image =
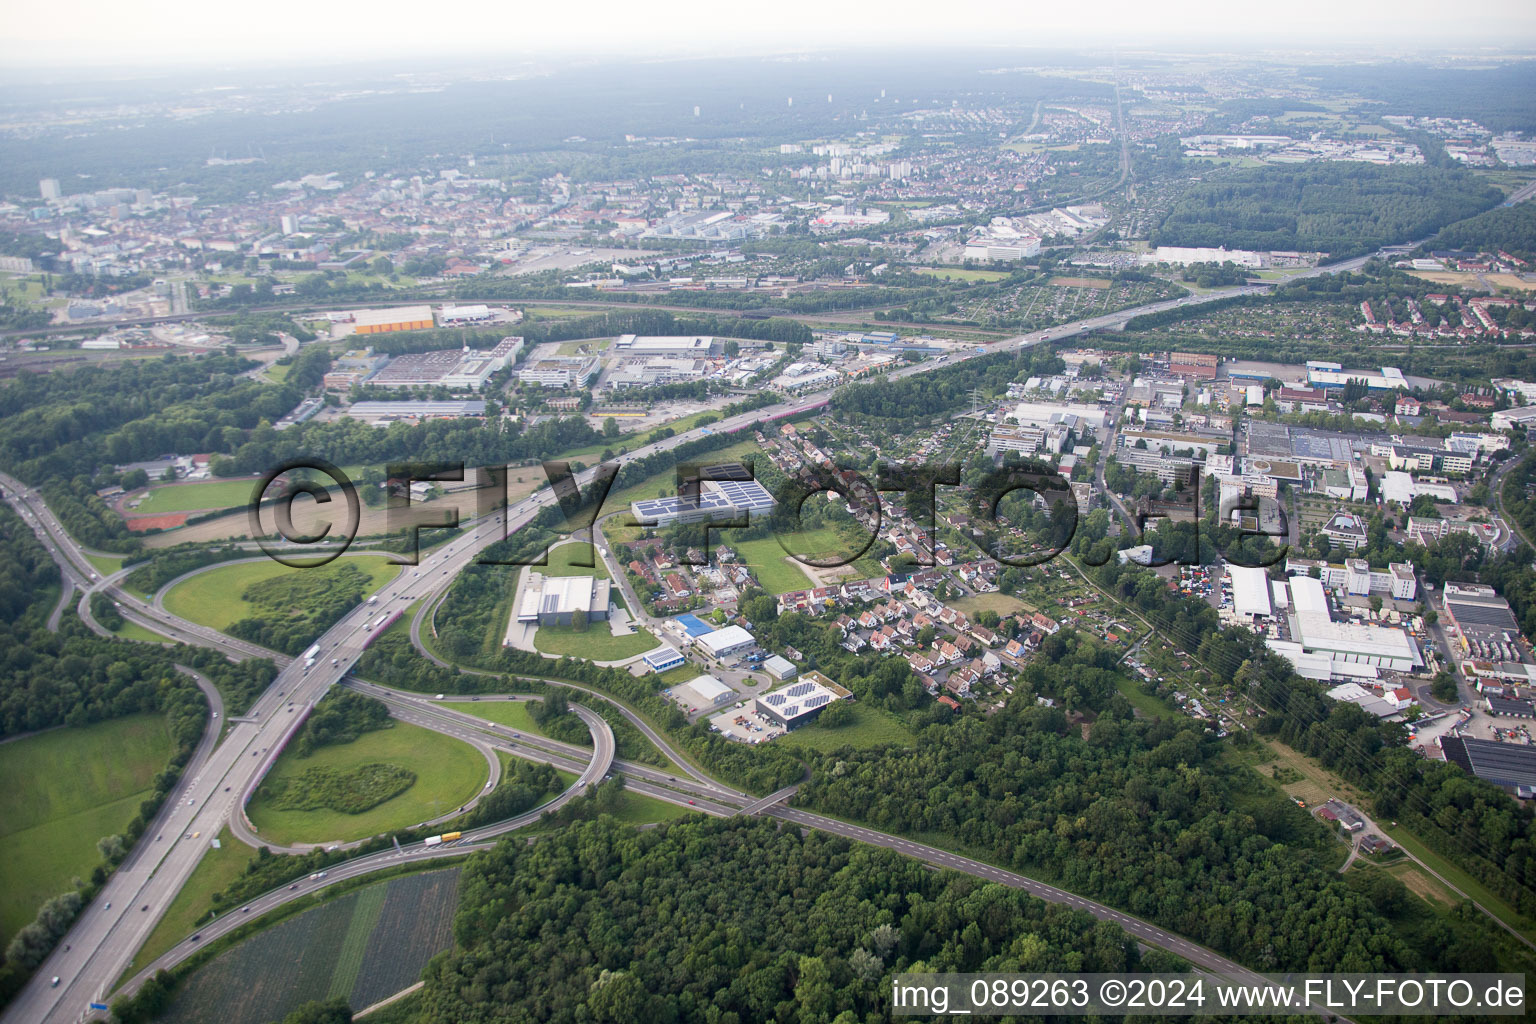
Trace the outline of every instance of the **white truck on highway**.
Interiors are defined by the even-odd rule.
[[[313,666],[320,653],[320,646],[316,644],[306,651],[304,655],[304,670],[306,671]]]

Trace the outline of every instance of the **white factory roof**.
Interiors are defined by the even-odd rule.
[[[707,704],[714,703],[720,698],[735,692],[726,684],[717,678],[709,675],[702,675],[692,680],[685,685],[702,699]]]
[[[697,642],[704,646],[713,654],[750,642],[754,640],[752,634],[742,627],[737,625],[732,625],[697,637]]]
[[[1421,663],[1418,651],[1410,638],[1401,629],[1367,624],[1332,621],[1325,592],[1321,581],[1307,576],[1293,576],[1290,581],[1292,602],[1295,611],[1293,621],[1293,637],[1312,653],[1336,652],[1345,655],[1387,658],[1406,661],[1413,666]]]
[[[1270,590],[1265,569],[1238,566],[1229,564],[1226,568],[1232,581],[1234,610],[1237,614],[1268,617],[1271,613]]]

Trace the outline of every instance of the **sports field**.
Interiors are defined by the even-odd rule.
[[[189,483],[169,483],[151,488],[135,507],[124,509],[125,513],[132,516],[241,507],[248,504],[258,477],[227,480],[217,480]]]
[[[348,565],[370,574],[373,582],[366,589],[370,593],[393,578],[400,568],[383,556],[365,555],[339,558],[319,568],[295,569],[267,559],[232,563],[201,573],[180,583],[165,595],[165,605],[168,610],[191,621],[221,630],[238,621],[260,614],[263,610],[241,596],[252,584],[280,577],[289,576],[322,586]]]
[[[154,776],[168,765],[173,746],[162,715],[140,714],[84,726],[62,728],[0,744],[0,863],[5,884],[0,885],[0,943],[6,942],[19,928],[32,920],[41,902],[71,888],[74,877],[86,878],[102,859],[96,845],[101,837],[120,833],[137,813],[139,805],[150,793]]]
[[[396,765],[415,773],[416,781],[401,793],[360,813],[350,814],[326,808],[309,810],[277,809],[268,795],[266,784],[259,788],[247,811],[261,837],[280,845],[350,841],[417,824],[456,810],[480,793],[489,776],[485,759],[475,748],[429,729],[396,721],[392,728],[366,733],[351,743],[321,747],[307,759],[285,751],[268,778],[292,780],[313,766],[345,771],[372,764]]]

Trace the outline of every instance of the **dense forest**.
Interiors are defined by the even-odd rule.
[[[924,730],[915,750],[846,751],[822,758],[797,801],[824,812],[903,834],[941,835],[989,861],[1050,879],[1195,939],[1256,968],[1373,971],[1424,965],[1426,952],[1411,950],[1369,900],[1352,891],[1336,873],[1331,838],[1280,795],[1221,762],[1222,745],[1195,723],[1181,719],[1137,720],[1116,688],[1113,653],[1056,637],[1024,674],[1023,692],[997,713]],[[1093,713],[1092,724],[1080,728],[1065,709]],[[1053,695],[1063,707],[1036,706],[1034,692]]]
[[[1153,245],[1224,246],[1235,249],[1318,251],[1337,259],[1366,253],[1381,246],[1423,238],[1446,225],[1477,214],[1498,202],[1503,195],[1463,170],[1416,166],[1385,166],[1345,161],[1264,167],[1212,175],[1186,191],[1151,237]]]
[[[947,872],[935,872],[897,854],[755,820],[688,820],[642,832],[604,818],[573,825],[534,844],[507,841],[470,861],[461,880],[455,949],[431,963],[425,977],[421,1021],[460,1024],[532,1021],[575,1024],[790,1022],[851,1024],[890,1019],[888,975],[904,971],[1126,970],[1139,964],[1135,944],[1116,926],[1010,889]],[[1167,967],[1171,958],[1153,953],[1147,961]]]
[[[1525,202],[1506,207],[1499,206],[1443,228],[1424,246],[1426,250],[1461,249],[1494,252],[1502,250],[1529,262],[1536,262],[1536,204]]]

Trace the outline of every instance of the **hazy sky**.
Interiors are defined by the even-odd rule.
[[[1369,46],[1374,53],[1394,44],[1430,48],[1452,45],[1528,46],[1536,42],[1536,1],[1513,0],[1291,0],[1254,4],[1233,0],[1095,0],[1089,4],[1055,0],[863,0],[853,3],[789,0],[744,3],[727,0],[580,0],[574,3],[462,0],[441,5],[393,0],[360,3],[290,0],[213,4],[200,0],[151,0],[147,5],[111,0],[17,0],[0,23],[0,61],[10,65],[115,63],[344,61],[410,54],[431,57],[509,52],[550,54],[615,53],[637,57],[801,49],[822,50],[897,44],[1070,45],[1154,43],[1164,49],[1246,41],[1263,48],[1296,41],[1315,46]]]

